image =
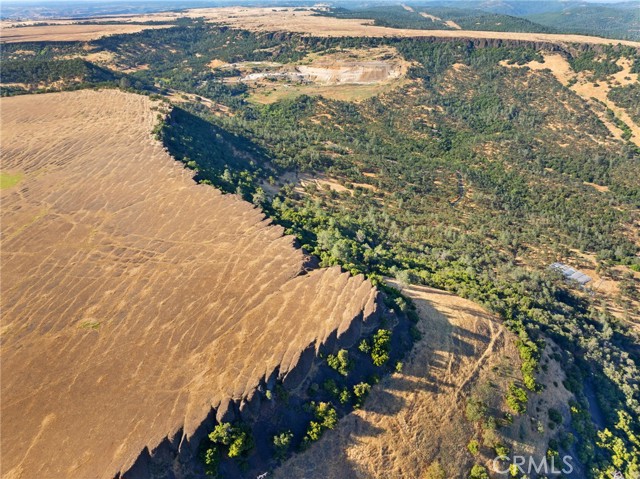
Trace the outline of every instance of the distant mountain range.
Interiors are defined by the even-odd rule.
[[[433,29],[460,29],[499,31],[576,33],[631,40],[640,40],[640,1],[594,3],[575,1],[488,0],[484,1],[454,0],[408,1],[404,3],[410,10],[390,1],[375,1],[371,2],[349,1],[325,2],[333,8],[332,14],[345,18],[371,18],[379,25],[402,28]],[[125,1],[104,2],[84,1],[65,2],[51,1],[20,2],[16,1],[3,2],[3,9],[0,19],[24,19],[83,18],[119,14],[136,14],[201,7],[211,7],[238,4],[232,0],[209,1],[205,0]],[[240,2],[244,6],[286,5],[313,6],[316,1],[283,1],[245,0]]]
[[[575,33],[631,40],[640,40],[640,1],[598,3],[566,1],[488,0],[484,1],[452,0],[424,2],[404,2],[413,12],[404,7],[402,12],[394,11],[390,14],[390,8],[402,9],[402,6],[393,7],[383,2],[337,2],[336,7],[348,9],[353,17],[359,15],[372,18],[381,25],[394,26],[399,22],[405,27],[431,29],[446,27],[447,21],[453,21],[463,29],[478,30],[540,32]],[[438,18],[441,22],[424,18],[416,18],[425,13]],[[343,11],[342,16],[348,16]]]

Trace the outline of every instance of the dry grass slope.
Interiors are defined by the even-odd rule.
[[[4,478],[110,478],[128,468],[147,445],[150,449],[182,428],[187,438],[213,407],[232,398],[250,397],[260,379],[278,368],[284,374],[295,366],[302,350],[348,328],[355,318],[368,318],[375,308],[376,289],[362,277],[352,277],[334,268],[301,274],[304,258],[280,228],[268,224],[260,211],[236,197],[193,182],[190,172],[174,161],[149,134],[156,120],[149,98],[115,91],[82,91],[1,99],[3,168],[23,176],[18,185],[2,190],[2,348],[1,459]]]
[[[590,79],[583,73],[575,73],[566,58],[556,53],[544,53],[544,63],[532,61],[525,65],[533,71],[550,70],[558,81],[572,90],[587,102],[609,130],[614,137],[618,139],[622,137],[622,130],[606,117],[602,109],[594,108],[594,98],[614,112],[617,118],[621,119],[630,129],[632,135],[630,140],[640,147],[640,126],[635,123],[627,111],[616,105],[607,97],[612,86],[625,86],[639,82],[639,74],[631,72],[631,64],[626,58],[618,61],[621,71],[609,76],[606,81],[597,81]],[[503,66],[514,68],[520,67],[500,62]]]
[[[427,469],[434,461],[439,461],[447,471],[447,477],[465,477],[474,460],[466,448],[474,432],[474,426],[465,420],[466,397],[474,390],[490,381],[504,391],[509,378],[496,376],[494,370],[508,370],[517,375],[519,361],[513,340],[496,319],[474,303],[446,292],[426,287],[412,286],[404,290],[415,302],[421,319],[418,326],[424,336],[414,347],[402,370],[375,386],[364,407],[341,420],[336,430],[329,432],[309,450],[293,458],[277,471],[276,478],[340,479],[346,477],[374,479],[382,477],[416,479],[425,477]],[[498,399],[501,393],[495,390]]]

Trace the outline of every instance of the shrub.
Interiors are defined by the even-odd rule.
[[[371,389],[371,385],[365,382],[362,382],[355,385],[353,389],[355,398],[356,398],[354,406],[359,408],[363,403],[368,395]]]
[[[406,301],[403,297],[397,297],[394,301],[394,309],[396,309],[400,312],[404,312],[403,313],[407,311],[408,305]]]
[[[221,423],[215,427],[213,431],[209,435],[209,439],[215,444],[223,445],[228,447],[227,455],[231,458],[240,456],[252,449],[254,445],[254,443],[249,431],[245,428],[241,426],[234,426],[230,423]]]
[[[293,437],[293,433],[289,430],[276,435],[273,438],[273,444],[276,450],[276,457],[282,458],[290,447]]]
[[[304,439],[305,443],[313,442],[318,440],[326,429],[334,429],[338,420],[336,411],[330,403],[326,402],[321,402],[317,404],[313,403],[312,402],[311,407],[314,412],[315,420],[311,421]]]
[[[476,464],[472,468],[470,472],[469,479],[490,479],[486,469],[485,467]]]
[[[289,397],[289,393],[283,385],[279,383],[277,383],[275,387],[275,393],[278,400],[284,402],[288,401]]]
[[[540,354],[538,345],[532,341],[523,341],[519,339],[516,343],[522,363],[521,367],[521,371],[523,375],[523,381],[528,390],[535,391],[539,388],[538,387],[535,377],[535,373],[538,367]]]
[[[496,418],[492,416],[487,416],[484,422],[484,428],[488,430],[496,430],[498,426]]]
[[[230,458],[237,457],[252,449],[254,444],[252,439],[248,433],[241,430],[230,445],[229,448],[228,455]]]
[[[575,442],[575,437],[571,432],[563,434],[563,435],[560,440],[560,445],[564,450],[568,450],[572,447]]]
[[[551,421],[556,424],[560,424],[563,422],[563,418],[561,413],[556,409],[552,408],[548,409],[548,414]]]
[[[446,472],[442,466],[438,461],[434,461],[427,469],[425,475],[425,479],[446,479],[447,477]]]
[[[213,443],[217,443],[222,444],[227,446],[231,443],[233,436],[233,427],[231,423],[222,423],[215,426],[214,430],[209,434],[209,438]]]
[[[217,447],[213,446],[213,447],[206,449],[202,457],[204,465],[205,474],[209,477],[218,477],[219,457],[219,452]]]
[[[381,329],[375,333],[371,350],[371,355],[374,365],[381,366],[389,360],[391,333],[389,330]]]
[[[405,312],[409,320],[414,324],[418,323],[420,318],[417,312],[413,309],[409,309]],[[411,304],[410,307],[412,306]]]
[[[319,440],[323,431],[321,424],[315,421],[311,421],[308,428],[307,432],[304,438],[305,443],[313,442]]]
[[[509,387],[509,390],[506,399],[508,406],[517,414],[522,414],[526,412],[527,406],[527,392],[523,389],[519,387],[512,383]]]
[[[468,445],[467,448],[471,454],[476,455],[479,453],[479,445],[478,441],[474,439],[475,440],[471,440]]]
[[[419,282],[419,278],[413,271],[409,270],[398,270],[395,274],[395,278],[399,281],[401,285],[406,286]]]
[[[336,383],[333,379],[327,379],[323,384],[323,389],[328,393],[335,397],[337,397],[340,393],[340,391]]]
[[[496,456],[500,457],[500,456],[504,457],[509,455],[510,451],[510,449],[499,442],[498,444],[496,444],[494,448],[496,455]]]
[[[476,397],[470,397],[467,402],[466,411],[465,410],[467,419],[471,422],[477,422],[483,420],[486,415],[488,410],[487,405]]]
[[[349,372],[353,365],[352,361],[349,360],[349,354],[346,349],[342,349],[338,351],[337,355],[328,355],[327,362],[330,367],[338,372],[343,376],[347,376]]]
[[[411,326],[409,331],[412,341],[416,342],[420,340],[422,338],[422,334],[419,329],[416,326],[412,325]]]

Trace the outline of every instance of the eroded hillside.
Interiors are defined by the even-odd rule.
[[[278,374],[283,378],[299,363],[301,353],[348,331],[374,315],[377,292],[363,276],[352,277],[336,268],[306,271],[304,253],[292,246],[293,239],[265,220],[262,212],[236,197],[193,182],[192,173],[175,162],[150,135],[157,118],[149,98],[115,91],[83,91],[2,99],[3,173],[17,179],[2,189],[2,462],[5,478],[63,477],[110,477],[129,468],[145,448],[151,450],[165,439],[180,433],[182,448],[212,409],[236,400],[242,410],[260,382]]]

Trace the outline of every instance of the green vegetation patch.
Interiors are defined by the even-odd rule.
[[[106,82],[113,81],[117,78],[112,72],[79,58],[64,60],[44,60],[38,58],[34,59],[9,60],[3,63],[3,81],[11,83],[26,83],[31,84],[48,83],[63,80],[77,80],[89,82]]]
[[[624,108],[631,117],[633,121],[640,125],[640,83],[635,83],[628,85],[619,87],[615,87],[610,90],[607,97],[614,102],[618,106]]]
[[[16,173],[0,172],[0,190],[11,188],[19,183],[23,177],[23,173]]]
[[[337,413],[334,407],[329,402],[311,403],[311,405],[314,415],[314,419],[310,423],[306,434],[303,442],[307,444],[318,440],[326,429],[334,429],[338,421]]]

